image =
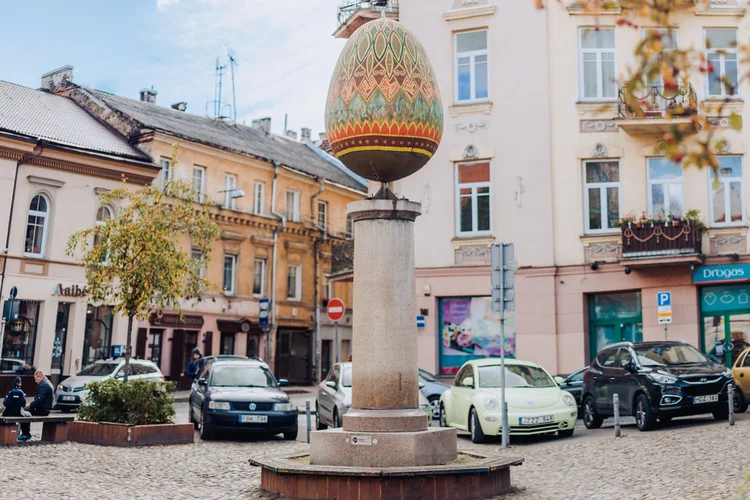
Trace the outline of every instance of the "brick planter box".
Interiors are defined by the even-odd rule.
[[[81,443],[108,446],[117,446],[126,447],[160,445],[187,444],[194,442],[194,429],[192,424],[170,424],[136,425],[113,423],[102,423],[78,421],[69,423],[68,440]]]

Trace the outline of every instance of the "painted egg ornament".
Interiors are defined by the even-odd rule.
[[[362,25],[348,40],[338,60],[330,85],[326,108],[326,132],[335,156],[351,170],[362,177],[375,181],[388,182],[406,177],[423,167],[436,151],[442,136],[443,126],[443,109],[436,78],[424,47],[401,23],[388,19],[382,18]]]

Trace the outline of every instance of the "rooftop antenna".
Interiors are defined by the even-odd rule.
[[[216,57],[215,74],[216,81],[215,88],[215,98],[211,103],[213,106],[213,118],[217,120],[222,120],[230,117],[224,114],[225,108],[231,108],[230,104],[222,104],[222,96],[223,78],[225,71],[226,65],[220,63],[220,58]]]
[[[284,123],[284,127],[283,136],[286,136],[288,128],[287,129],[288,121],[288,114],[285,114]]]
[[[235,79],[235,66],[239,67],[237,61],[233,54],[231,47],[228,47],[228,57],[230,66],[232,86],[232,102],[233,122],[236,126],[237,121],[236,114],[236,102]]]

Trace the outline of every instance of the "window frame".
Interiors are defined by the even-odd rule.
[[[647,191],[647,213],[656,219],[660,214],[654,212],[652,186],[656,185],[660,185],[679,184],[673,180],[652,180],[651,175],[650,162],[653,160],[664,160],[667,158],[659,156],[655,157],[646,157]],[[680,168],[681,175],[679,183],[681,186],[681,190],[680,188],[682,211],[678,214],[670,214],[673,215],[678,215],[682,218],[685,214],[686,210],[685,183],[684,169],[681,163]],[[665,207],[669,208],[669,190],[664,191]],[[669,212],[665,208],[665,217]]]
[[[285,194],[286,204],[286,215],[288,220],[292,222],[300,222],[300,191],[297,190],[287,189]],[[289,199],[289,195],[292,195],[292,199],[293,203],[291,209],[291,217],[290,214]]]
[[[224,203],[223,208],[231,210],[237,210],[237,198],[232,197],[233,193],[237,190],[237,183],[238,179],[236,174],[225,173],[224,194]]]
[[[194,202],[199,203],[204,203],[206,199],[206,167],[201,166],[197,165],[193,165],[192,179],[192,183],[191,185],[194,192]],[[200,192],[195,190],[196,173],[201,172]]]
[[[740,164],[742,169],[742,173],[740,177],[723,178],[719,177],[718,182],[727,184],[739,181],[741,184],[741,206],[742,220],[738,222],[728,222],[718,223],[714,222],[714,194],[713,190],[714,176],[713,169],[708,169],[708,173],[709,181],[708,185],[709,195],[709,227],[715,228],[732,227],[741,227],[747,225],[746,204],[746,199],[744,181],[745,169],[743,161],[743,155],[719,155],[718,158],[720,163],[722,158],[735,157],[740,158]],[[724,187],[724,206],[725,212],[731,220],[731,211],[726,209],[731,208],[731,201],[727,199],[730,195],[730,191],[726,184]]]
[[[302,264],[287,264],[287,301],[293,301],[297,302],[301,301],[302,297]],[[295,284],[294,295],[290,296],[289,278],[290,274],[290,270],[294,268],[295,270]]]
[[[328,220],[328,202],[323,200],[318,200],[317,205],[317,210],[316,221],[318,228],[322,229],[325,232],[329,231],[327,226]],[[322,215],[322,225],[321,222],[321,213]]]
[[[104,204],[99,206],[96,214],[94,223],[95,227],[100,227],[106,225],[106,220],[112,219],[114,216],[114,211],[112,207],[108,205]],[[102,209],[106,210],[109,216],[109,218],[105,220],[99,220],[99,213]],[[108,253],[102,261],[103,265],[108,263]],[[94,240],[94,245],[98,244],[97,243],[97,238],[95,235]]]
[[[353,240],[354,234],[353,219],[352,221],[351,214],[346,214],[345,219],[345,238],[348,240]]]
[[[456,162],[454,167],[455,203],[455,229],[457,237],[492,236],[493,216],[492,162],[488,160],[480,160],[482,161]],[[489,168],[489,181],[467,183],[459,184],[459,171],[461,166],[468,166],[482,164],[487,163]],[[489,230],[478,230],[478,197],[477,188],[482,188],[489,187]],[[461,189],[470,189],[472,190],[471,198],[472,202],[472,231],[461,231]]]
[[[34,258],[44,258],[47,247],[48,235],[50,227],[50,220],[52,208],[51,198],[44,193],[39,192],[33,195],[28,205],[24,237],[24,256]],[[29,225],[29,218],[32,216],[39,218],[43,218],[42,231],[42,235],[39,253],[29,252],[26,249],[26,243]],[[47,208],[46,212],[41,212],[36,210],[32,210],[31,206],[33,202],[37,197],[41,197],[45,201]]]
[[[267,259],[259,258],[254,258],[253,269],[253,284],[252,295],[259,298],[264,296],[266,279],[266,275]],[[260,290],[257,294],[255,291],[256,279],[255,281],[256,275],[255,271],[257,263],[261,264]]]
[[[228,253],[224,253],[223,278],[223,286],[222,286],[224,295],[235,295],[237,291],[237,285],[236,281],[237,277],[237,255]],[[231,265],[231,287],[228,288],[226,283],[227,273],[227,263],[229,260],[232,264]]]
[[[618,166],[618,178],[622,179],[619,171],[620,162],[619,158],[602,159],[589,159],[582,162],[583,197],[584,207],[584,234],[588,235],[603,234],[617,234],[620,230],[616,227],[612,228],[608,227],[599,229],[590,229],[589,225],[590,221],[589,212],[590,209],[588,191],[590,186],[599,186],[596,188],[603,192],[605,196],[601,196],[600,200],[602,212],[602,226],[605,222],[609,226],[606,207],[607,201],[606,193],[608,188],[613,187],[617,187],[618,191],[618,219],[622,218],[622,180],[616,182],[594,183],[587,183],[586,166],[590,163],[617,162]]]
[[[191,248],[191,261],[199,260],[199,262],[203,260],[203,252],[199,249]],[[198,269],[198,275],[203,279],[205,279],[206,267],[203,262]],[[196,254],[199,257],[196,260]]]
[[[710,90],[711,74],[707,70],[704,78],[705,90],[705,95],[706,99],[720,99],[724,98],[737,99],[741,99],[741,87],[740,83],[742,75],[740,65],[740,56],[737,49],[738,45],[739,33],[738,27],[713,27],[703,26],[703,38],[704,56],[707,64],[709,54],[715,54],[720,57],[720,72],[719,76],[721,92],[720,94],[711,94]],[[717,51],[722,51],[726,53],[731,53],[735,55],[735,63],[737,67],[737,75],[738,81],[734,94],[726,94],[726,88],[722,80],[725,73],[725,54],[717,54]],[[735,35],[735,47],[712,49],[707,48],[706,44],[708,31],[734,31]]]
[[[587,102],[613,102],[617,100],[618,89],[617,76],[617,49],[616,30],[614,26],[601,26],[597,27],[585,26],[578,27],[578,62],[579,84],[579,100]],[[584,64],[584,52],[597,54],[597,58],[596,62],[597,66],[597,97],[585,97]],[[584,32],[594,30],[603,31],[612,31],[614,39],[614,47],[610,49],[583,49],[583,36]],[[615,75],[614,88],[614,95],[610,97],[603,97],[602,61],[601,54],[605,52],[611,52],[613,55],[614,77]]]
[[[454,98],[456,104],[468,104],[489,102],[491,95],[491,76],[489,52],[490,40],[489,30],[486,28],[455,32],[453,38],[454,62],[453,60],[454,80]],[[463,52],[458,52],[458,40],[459,36],[483,31],[486,33],[486,49]],[[470,57],[470,93],[471,97],[468,99],[460,99],[459,91],[460,87],[459,82],[459,57]],[[476,56],[486,56],[487,74],[487,97],[476,98]]]
[[[265,183],[261,181],[255,181],[253,189],[253,214],[258,215],[263,215],[264,205],[264,199]]]
[[[162,174],[161,180],[162,184],[162,187],[166,187],[169,182],[171,182],[173,175],[173,171],[171,163],[171,159],[166,157],[160,157],[160,162]]]

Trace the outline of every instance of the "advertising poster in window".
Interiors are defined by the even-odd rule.
[[[491,311],[491,297],[467,297],[465,298],[449,298],[441,299],[439,305],[440,318],[439,345],[440,374],[445,375],[455,374],[464,362],[473,359],[492,357],[500,357],[502,347],[499,318]],[[505,328],[506,340],[504,348],[506,357],[515,357],[515,318],[513,312],[508,312],[506,316]]]

